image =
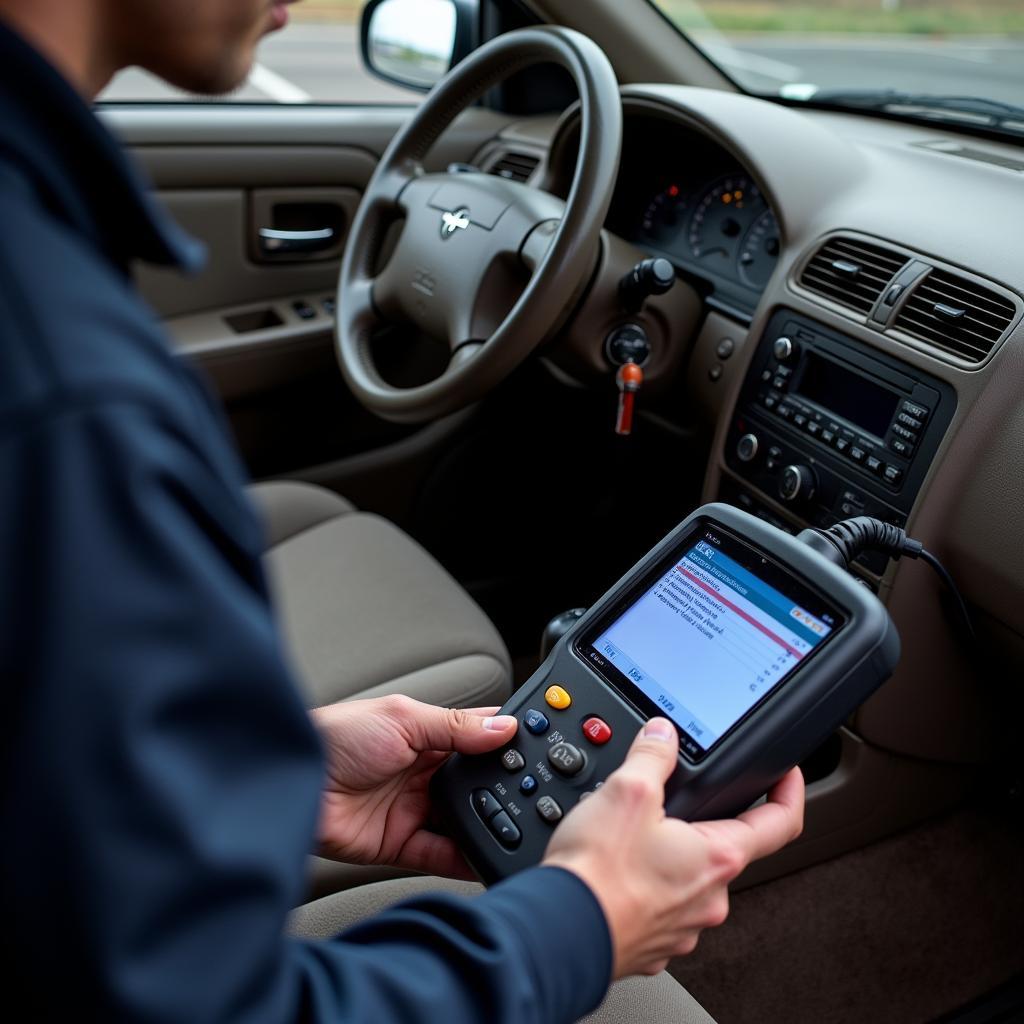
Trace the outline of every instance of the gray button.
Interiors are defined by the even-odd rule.
[[[523,768],[525,764],[525,760],[520,752],[514,748],[510,748],[503,753],[502,758],[503,765],[508,771],[513,772],[517,771]]]
[[[723,367],[717,363],[711,366],[708,371],[708,376],[710,380],[714,382],[719,380],[721,378],[723,371]]]
[[[489,828],[502,845],[508,848],[514,848],[520,844],[521,834],[519,830],[505,811],[501,811],[487,823]]]
[[[566,776],[574,776],[581,771],[585,763],[585,756],[577,747],[566,742],[559,742],[550,748],[548,752],[548,759],[556,771]]]
[[[478,814],[486,821],[502,809],[501,805],[491,792],[486,789],[478,789],[473,792],[472,797],[474,806]]]
[[[538,801],[536,805],[538,813],[543,820],[550,824],[554,824],[561,819],[563,813],[559,804],[551,796],[543,796]]]
[[[716,353],[719,359],[724,360],[728,359],[733,353],[735,349],[735,342],[730,338],[724,338],[717,344]]]

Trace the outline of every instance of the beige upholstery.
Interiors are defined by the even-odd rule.
[[[264,518],[269,542],[265,562],[275,595],[282,625],[311,707],[353,697],[366,697],[401,692],[438,705],[463,706],[501,704],[509,692],[511,673],[507,650],[493,625],[458,583],[418,544],[385,519],[359,512],[334,493],[307,484],[286,482],[257,485],[250,491]]]
[[[329,938],[360,920],[399,901],[427,891],[441,890],[471,896],[483,891],[479,884],[426,877],[419,877],[376,883],[324,898],[297,909],[292,916],[290,929],[294,935],[309,938]],[[714,1024],[713,1018],[669,975],[665,972],[653,978],[630,978],[613,985],[604,1003],[593,1013],[584,1018],[580,1024]]]

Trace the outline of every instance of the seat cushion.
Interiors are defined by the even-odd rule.
[[[289,930],[296,936],[313,939],[326,939],[346,929],[362,919],[385,909],[395,903],[429,891],[443,891],[469,896],[477,895],[484,890],[479,884],[423,876],[411,878],[373,883],[317,900],[293,911]],[[581,1020],[580,1024],[714,1024],[713,1019],[673,977],[663,972],[655,977],[627,978],[613,985],[601,1007]]]
[[[441,706],[500,705],[509,693],[511,674],[509,657],[498,632],[462,587],[418,544],[392,524],[378,516],[357,512],[347,502],[320,488],[291,483],[263,485],[255,490],[255,499],[265,514],[273,543],[266,552],[265,563],[288,644],[311,707],[343,699],[403,693]]]

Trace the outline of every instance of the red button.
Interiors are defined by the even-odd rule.
[[[590,717],[583,722],[582,729],[587,739],[595,745],[602,745],[609,741],[612,735],[610,727],[601,719],[597,717]]]

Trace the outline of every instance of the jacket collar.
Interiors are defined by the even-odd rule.
[[[186,234],[150,196],[147,184],[121,147],[71,85],[39,53],[0,20],[0,163],[14,163],[52,214],[82,236],[124,272],[135,259],[197,271],[206,259],[203,246]]]

